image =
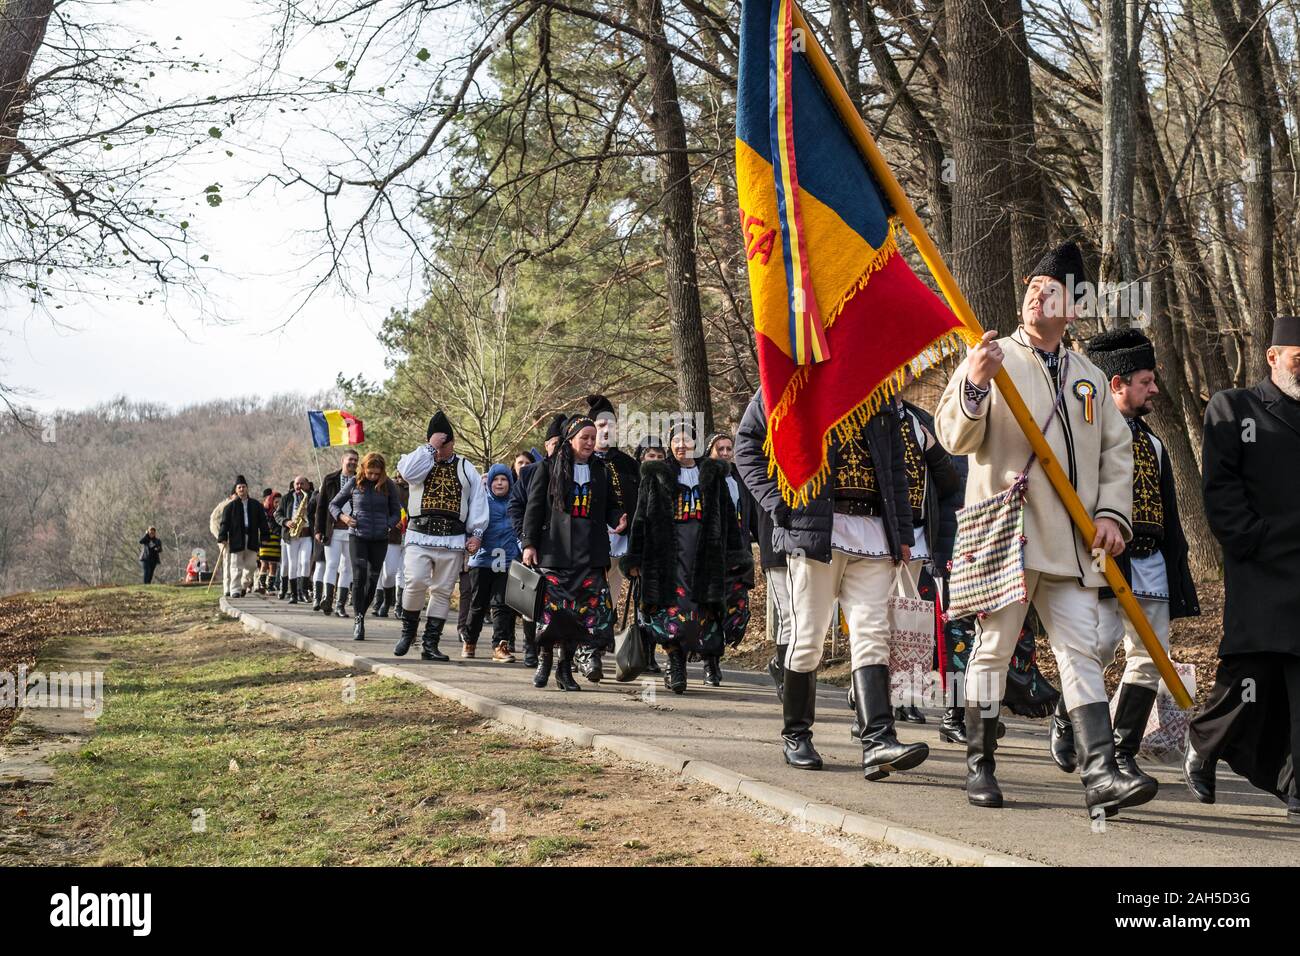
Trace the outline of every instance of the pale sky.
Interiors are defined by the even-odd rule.
[[[137,306],[134,294],[122,302],[95,296],[70,301],[56,315],[63,329],[19,299],[6,301],[0,323],[0,382],[28,391],[18,399],[41,410],[78,409],[120,395],[178,406],[210,399],[291,391],[312,393],[332,386],[338,373],[382,379],[384,351],[374,337],[390,308],[419,304],[423,284],[413,279],[409,249],[395,239],[375,263],[380,273],[368,293],[354,299],[335,288],[320,291],[284,331],[272,331],[287,321],[315,276],[308,259],[320,249],[319,241],[304,233],[320,226],[320,205],[305,194],[289,195],[264,187],[247,197],[248,186],[271,165],[278,149],[301,156],[312,151],[312,116],[273,112],[258,129],[229,129],[221,144],[235,153],[235,159],[195,161],[173,178],[193,200],[191,236],[226,274],[207,277],[209,295],[200,303],[183,293]],[[123,20],[134,30],[186,55],[223,60],[221,86],[234,88],[251,72],[266,26],[248,17],[255,0],[227,0],[220,4],[200,4],[190,0],[123,0],[97,8],[100,16]],[[337,59],[328,37],[301,43],[291,68],[306,75],[322,74]],[[202,201],[203,186],[215,180],[223,184],[224,204],[212,210]],[[235,324],[221,325],[205,319],[205,313]]]

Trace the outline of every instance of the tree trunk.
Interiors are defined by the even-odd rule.
[[[1240,0],[1241,14],[1239,19],[1231,0],[1209,0],[1228,51],[1237,49],[1233,60],[1245,146],[1244,193],[1246,261],[1246,285],[1250,303],[1243,322],[1246,381],[1253,383],[1268,377],[1269,371],[1265,353],[1271,337],[1276,305],[1274,254],[1275,213],[1272,181],[1273,177],[1268,95],[1263,82],[1261,26],[1256,23],[1260,10],[1257,0]]]
[[[661,0],[634,0],[639,27],[653,39],[642,47],[652,87],[652,110],[650,121],[656,144],[658,174],[663,193],[661,218],[666,287],[674,359],[678,374],[678,398],[682,411],[702,416],[706,432],[713,430],[713,417],[709,386],[709,374],[697,274],[694,198],[687,152],[687,138],[671,56],[668,52]]]
[[[1047,187],[1039,160],[1035,133],[1033,91],[1030,73],[1023,10],[1020,0],[1005,0],[1002,8],[1004,21],[1010,144],[1008,157],[1011,168],[1012,198],[1012,218],[1011,223],[1013,279],[1025,278],[1048,246],[1046,199]]]
[[[1101,5],[1102,31],[1101,81],[1102,105],[1102,229],[1100,281],[1104,288],[1119,287],[1137,279],[1137,268],[1132,217],[1136,147],[1133,124],[1133,94],[1135,65],[1130,56],[1129,33],[1129,0],[1105,0]],[[1103,324],[1108,327],[1129,324],[1110,312],[1108,297],[1099,296],[1098,307],[1102,310]]]
[[[27,81],[32,62],[43,41],[48,21],[54,6],[54,0],[0,0],[0,175],[7,173],[17,141],[18,132],[31,91]]]
[[[1012,280],[1011,223],[1005,209],[1010,199],[1010,166],[1006,160],[1007,145],[1005,56],[1001,24],[983,0],[950,0],[945,9],[950,50],[946,51],[954,177],[952,188],[952,271],[982,325],[1008,335],[1017,325],[1017,301]]]

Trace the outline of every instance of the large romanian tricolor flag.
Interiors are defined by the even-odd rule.
[[[324,447],[342,445],[357,445],[364,441],[363,421],[348,412],[339,410],[329,410],[319,411],[313,410],[308,412],[314,447]]]
[[[902,383],[905,369],[959,349],[961,324],[955,314],[917,278],[895,245],[895,214],[846,124],[856,117],[841,117],[833,99],[819,81],[805,50],[816,41],[795,28],[793,0],[742,0],[736,157],[739,202],[755,325],[761,385],[768,417],[768,454],[785,499],[792,505],[816,494],[829,474],[827,448],[834,431],[860,426]]]

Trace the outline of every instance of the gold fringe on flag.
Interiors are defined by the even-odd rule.
[[[825,430],[822,439],[822,463],[817,473],[799,488],[794,488],[776,463],[772,446],[772,435],[777,425],[790,412],[799,391],[806,382],[813,367],[801,367],[795,372],[774,409],[769,413],[764,450],[768,460],[768,476],[776,475],[783,499],[792,507],[806,506],[811,498],[817,496],[829,475],[828,447],[832,433],[842,441],[847,440],[879,410],[882,404],[902,390],[908,371],[918,377],[924,365],[933,365],[959,352],[961,344],[972,345],[978,340],[965,326],[946,332],[930,343],[911,359],[901,364],[860,402]],[[897,219],[891,216],[887,237],[874,254],[857,281],[841,298],[829,314],[826,324],[828,330],[844,309],[847,303],[898,250],[896,238]]]

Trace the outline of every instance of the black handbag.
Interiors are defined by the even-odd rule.
[[[615,636],[615,661],[616,667],[615,680],[619,682],[629,682],[634,680],[644,672],[648,664],[646,651],[637,612],[640,602],[640,577],[632,579],[627,590],[623,611],[623,620],[621,630]]]
[[[511,563],[508,572],[504,598],[505,604],[529,621],[535,621],[539,618],[545,594],[545,583],[539,571],[516,560]]]

